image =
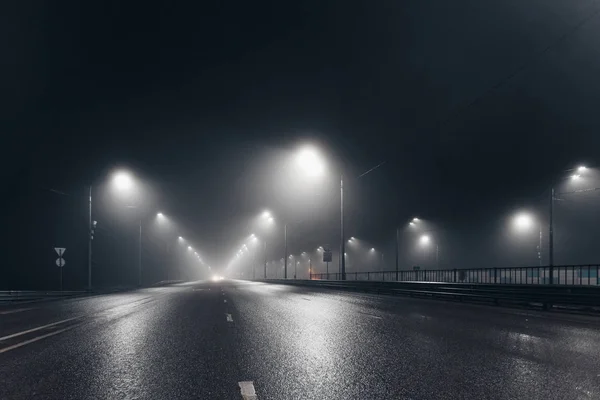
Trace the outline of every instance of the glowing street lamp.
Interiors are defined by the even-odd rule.
[[[431,244],[432,241],[430,236],[425,234],[420,236],[419,241],[420,246],[424,248],[429,248]],[[439,246],[436,242],[435,249],[435,258],[436,268],[440,269],[439,268]]]
[[[514,223],[515,227],[518,231],[522,231],[529,230],[533,225],[533,219],[531,215],[526,213],[520,213],[514,217]]]
[[[313,147],[304,147],[297,153],[296,160],[297,165],[310,177],[314,177],[323,175],[326,169],[324,160],[317,150]],[[345,249],[346,241],[344,233],[344,179],[343,174],[340,174],[340,254],[345,254]],[[341,280],[346,280],[346,275],[345,258],[340,256],[340,264]],[[358,176],[361,177],[380,167],[384,163],[381,163]],[[287,271],[287,265],[286,263],[285,270]],[[287,272],[285,274],[287,278]]]
[[[117,191],[119,193],[123,194],[131,192],[135,185],[135,181],[131,173],[125,170],[119,170],[114,173],[112,177],[112,184]],[[142,221],[140,218],[139,224],[138,247],[138,285],[141,286],[142,282]],[[89,274],[89,280],[88,285],[91,290],[91,257],[92,245],[90,236],[89,246],[88,266]],[[90,226],[91,228],[91,215],[92,199],[91,195],[92,189],[90,185],[89,212]]]
[[[319,154],[313,147],[305,147],[298,152],[296,160],[299,167],[310,177],[315,177],[320,176],[324,173],[325,167],[324,163],[321,156]]]
[[[516,214],[513,218],[513,226],[516,232],[520,234],[527,233],[531,232],[532,228],[536,225],[535,217],[531,214],[523,212]],[[539,228],[539,243],[537,247],[537,254],[540,267],[542,264],[542,258],[541,254],[542,244],[542,228],[540,223]]]
[[[322,176],[325,171],[325,163],[322,156],[314,146],[306,146],[298,150],[295,156],[295,161],[298,168],[303,174],[305,176],[309,178],[314,178]],[[284,245],[285,249],[284,254],[284,279],[287,279],[287,222],[284,226]],[[344,244],[343,233],[341,241],[343,246]]]
[[[114,174],[113,178],[113,182],[116,188],[120,191],[128,191],[133,187],[134,183],[133,179],[130,173],[126,171],[119,171]]]
[[[554,223],[553,219],[555,194],[555,188],[552,186],[550,194],[550,203],[549,226],[548,255],[549,272],[550,284],[554,284],[554,226],[553,228]],[[581,174],[587,170],[587,166],[581,165],[576,168],[576,170],[578,173],[571,175],[571,180],[577,181],[581,179]]]

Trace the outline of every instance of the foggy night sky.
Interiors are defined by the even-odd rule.
[[[32,186],[70,191],[104,180],[113,166],[127,166],[148,181],[157,192],[156,207],[173,216],[215,265],[224,263],[245,234],[239,224],[266,208],[293,220],[291,197],[271,193],[257,175],[275,154],[292,150],[307,140],[321,145],[334,173],[340,165],[348,175],[348,234],[364,237],[375,243],[388,244],[395,229],[417,214],[440,225],[447,232],[462,232],[474,236],[518,208],[544,206],[549,187],[580,162],[597,167],[600,150],[600,1],[587,0],[539,0],[379,1],[318,1],[280,2],[72,2],[16,2],[3,11],[3,96],[2,174],[5,209],[25,213],[24,188]],[[324,200],[316,216],[323,222],[302,228],[306,235],[323,235],[337,248],[339,189],[333,184],[317,196]],[[570,218],[580,223],[598,218],[597,197],[587,197],[586,214]],[[589,239],[578,254],[587,262],[599,262]],[[6,246],[18,245],[10,221],[3,224]],[[383,160],[384,166],[358,181],[354,177]],[[297,237],[291,251],[301,251],[313,241]],[[480,267],[488,256],[472,261]],[[44,212],[43,201],[35,205]]]

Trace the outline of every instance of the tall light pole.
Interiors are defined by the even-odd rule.
[[[317,152],[310,148],[305,148],[298,153],[298,160],[300,165],[308,175],[317,176],[322,174],[325,168],[323,161]],[[344,178],[343,174],[340,174],[340,263],[339,263],[341,279],[346,280],[346,265],[344,257],[345,251],[344,217]],[[364,176],[383,165],[386,162],[382,162],[357,177],[360,178]]]
[[[554,284],[554,233],[553,218],[554,210],[555,190],[553,186],[551,189],[550,201],[549,222],[549,243],[548,247],[549,269],[549,275],[550,284]],[[581,174],[586,172],[587,168],[582,165],[574,169],[566,170],[569,171],[575,171],[575,173],[569,177],[573,180],[578,180],[581,178]],[[595,188],[590,190],[596,190]]]
[[[88,219],[88,291],[92,291],[92,242],[93,238],[92,205],[92,185],[89,186]]]
[[[395,263],[396,281],[398,281],[399,277],[399,249],[400,235],[400,231],[399,227],[396,228],[395,237]],[[418,222],[421,220],[417,217],[413,217],[407,226],[411,227],[415,227]]]
[[[284,279],[287,279],[287,254],[288,250],[287,245],[287,222],[284,226]]]
[[[119,171],[114,174],[113,180],[113,184],[115,185],[116,189],[122,192],[129,191],[135,184],[131,174],[125,171]],[[138,206],[128,206],[131,208],[137,208],[138,210],[139,223],[138,246],[138,286],[141,286],[142,280],[142,219],[141,210],[138,203]]]
[[[346,280],[346,273],[345,252],[344,224],[344,194],[343,175],[341,175],[340,180],[340,250],[341,280]]]
[[[554,278],[554,235],[553,222],[554,204],[555,192],[554,188],[551,188],[550,210],[549,215],[549,251],[549,275],[550,284],[553,284]]]
[[[267,277],[267,242],[265,238],[264,245],[264,275],[263,277],[266,281]]]
[[[142,285],[142,221],[141,216],[140,214],[139,227],[139,235],[138,256],[138,286],[141,287]]]
[[[400,229],[396,228],[395,245],[395,269],[396,281],[398,281],[399,277],[399,230]]]
[[[88,195],[88,258],[87,262],[88,266],[88,282],[87,286],[88,290],[92,290],[92,243],[95,227],[95,223],[92,219],[92,185],[90,185]],[[113,175],[112,182],[116,187],[117,190],[122,191],[129,190],[133,185],[133,180],[128,172],[124,171],[118,171]]]

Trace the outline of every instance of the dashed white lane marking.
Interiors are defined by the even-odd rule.
[[[358,311],[360,312],[359,313],[373,318],[380,319],[384,319],[380,316],[379,316],[363,312]]]
[[[202,288],[194,288],[193,291],[201,291],[206,290],[208,289]]]
[[[9,310],[4,311],[0,311],[0,315],[5,315],[15,313],[22,312],[34,309],[35,308],[23,308],[19,309]]]
[[[20,332],[6,336],[0,338],[0,341],[4,341],[4,340],[23,335],[29,333],[33,332],[53,326],[80,318],[82,317],[74,317],[67,319],[63,320],[49,324],[35,328]]]
[[[51,332],[47,334],[22,342],[16,344],[5,348],[0,349],[0,353],[3,353],[16,348],[35,342],[43,339],[66,331],[74,328],[78,325],[73,325],[75,326],[71,326],[55,331]]]
[[[242,398],[245,400],[258,400],[253,383],[253,381],[241,381],[243,382],[238,382],[239,387],[240,387]]]
[[[233,322],[233,320],[231,314],[225,314],[226,316],[227,322]]]
[[[228,300],[224,299],[224,303],[227,303],[227,301]]]

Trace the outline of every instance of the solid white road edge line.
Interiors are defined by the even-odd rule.
[[[0,338],[0,342],[5,340],[8,339],[26,334],[50,327],[56,325],[71,321],[77,319],[82,318],[79,316],[63,320],[49,324],[31,329],[13,334],[6,336]]]
[[[242,382],[238,382],[241,392],[241,394],[244,400],[258,400],[253,383],[253,381],[240,381]]]
[[[70,326],[57,331],[54,331],[44,335],[22,342],[16,344],[5,348],[0,348],[0,353],[3,353],[14,349],[23,346],[43,339],[63,332],[72,329],[76,327],[78,325],[73,325],[75,326]]]

